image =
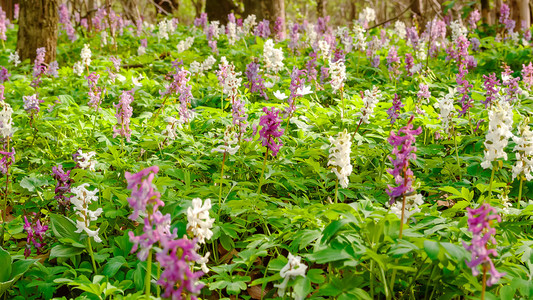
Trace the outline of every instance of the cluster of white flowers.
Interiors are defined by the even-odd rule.
[[[108,41],[107,43],[108,34],[106,30],[102,30],[100,34],[101,38],[101,45],[102,47],[106,45],[107,45]]]
[[[450,23],[450,27],[452,31],[452,41],[456,41],[458,38],[462,36],[466,38],[468,33],[468,29],[462,25],[460,21],[458,20],[457,20]]]
[[[209,27],[208,31],[213,33],[212,39],[217,40],[219,37],[221,30],[222,27],[218,27],[220,26],[220,22],[218,21],[211,21]]]
[[[0,96],[0,108],[1,106],[0,115],[0,135],[3,139],[7,137],[12,136],[13,132],[12,125],[13,127],[12,115],[13,111],[11,107],[8,103],[3,101]],[[0,94],[3,94],[3,86],[1,86],[2,90],[0,90]]]
[[[321,40],[318,42],[318,46],[324,60],[330,59],[329,58],[331,53],[330,50],[330,45],[327,41],[323,40]]]
[[[73,73],[79,76],[81,76],[84,72],[84,66],[81,61],[78,61],[74,63],[73,68]]]
[[[376,20],[376,15],[375,10],[369,7],[367,7],[360,13],[359,14],[359,22],[366,24],[367,24]]]
[[[179,53],[183,52],[189,49],[190,49],[194,42],[194,37],[190,36],[192,37],[188,37],[184,40],[180,41],[176,47],[178,52]]]
[[[508,215],[510,213],[510,209],[512,206],[511,202],[509,200],[508,193],[504,192],[504,193],[498,195],[498,197],[500,200],[503,207],[502,212],[506,215]]]
[[[96,196],[98,189],[90,191],[85,188],[90,184],[85,183],[77,187],[73,187],[71,191],[75,194],[70,200],[79,218],[76,221],[77,230],[76,233],[81,233],[79,232],[85,231],[89,237],[93,237],[95,241],[99,243],[102,241],[98,235],[99,229],[93,230],[89,229],[91,221],[96,221],[102,212],[102,208],[98,208],[97,210],[93,211],[89,210],[90,203],[97,201],[98,197]]]
[[[449,133],[450,129],[450,125],[455,111],[454,104],[454,95],[453,91],[452,91],[439,100],[437,106],[438,104],[439,110],[439,116],[441,120],[442,124],[442,128],[444,132]]]
[[[351,138],[346,129],[339,133],[337,138],[329,137],[329,140],[331,143],[328,165],[333,166],[332,171],[337,177],[342,188],[348,188],[348,179],[352,171],[352,166],[350,162],[351,144],[352,146]]]
[[[382,98],[382,94],[378,87],[374,86],[372,90],[365,90],[363,98],[363,106],[360,112],[356,113],[356,117],[357,116],[361,118],[362,123],[369,124],[369,120],[372,115],[377,104]]]
[[[484,161],[480,164],[484,168],[492,168],[492,162],[497,160],[500,158],[507,159],[507,154],[504,150],[508,143],[509,138],[513,136],[511,132],[513,121],[513,113],[512,108],[508,102],[499,100],[491,108],[488,114],[489,116],[489,126],[484,145],[486,149],[484,152]]]
[[[263,57],[265,65],[267,72],[275,73],[280,71],[284,67],[283,60],[284,58],[282,49],[278,49],[274,48],[274,44],[272,39],[268,39],[264,44],[264,49]]]
[[[190,64],[189,72],[191,72],[191,74],[199,74],[204,75],[204,71],[205,72],[211,69],[216,62],[216,60],[211,54],[204,62],[200,63],[196,61],[195,61]]]
[[[283,297],[288,283],[290,279],[294,279],[298,276],[302,276],[305,277],[307,266],[301,262],[301,257],[292,255],[293,254],[289,253],[288,258],[288,262],[280,271],[280,276],[285,280],[280,284],[276,284],[273,286],[278,288],[278,296]],[[299,300],[303,299],[303,297],[294,296],[294,299]]]
[[[16,66],[21,63],[17,50],[9,54],[8,62],[12,63]]]
[[[406,37],[406,27],[405,23],[399,20],[397,20],[394,25],[394,31],[396,35],[402,39],[405,39]]]
[[[162,135],[166,137],[166,139],[173,140],[177,138],[176,130],[176,126],[177,124],[180,128],[181,127],[183,122],[173,117],[168,117],[164,120],[168,123],[166,127],[162,132]]]
[[[228,22],[227,25],[227,36],[229,45],[234,45],[236,41],[240,40],[239,39],[237,27],[237,24],[233,22]]]
[[[81,62],[83,66],[89,67],[91,63],[91,51],[89,45],[90,44],[85,44],[84,47],[81,52]]]
[[[516,145],[513,150],[516,154],[516,158],[517,160],[515,165],[512,169],[512,178],[513,180],[522,174],[528,182],[533,179],[533,133],[528,125],[528,119],[526,118],[519,128],[519,132],[520,136],[513,136],[512,138]]]
[[[334,62],[330,59],[329,66],[329,71],[331,75],[331,81],[330,81],[333,91],[334,92],[335,92],[342,89],[344,85],[344,81],[346,80],[346,68],[344,63],[343,60],[338,60]]]
[[[366,31],[362,26],[358,24],[354,24],[354,25],[353,29],[354,33],[353,45],[355,50],[359,50],[364,51],[366,50],[366,34],[365,36]]]
[[[158,31],[157,35],[158,39],[164,39],[168,40],[169,38],[169,34],[171,34],[174,32],[175,28],[173,20],[169,19],[170,20],[162,20],[158,25]]]
[[[256,17],[254,14],[250,14],[244,19],[242,29],[242,33],[243,35],[247,35],[250,34],[256,25]]]
[[[200,246],[198,244],[205,244],[205,241],[210,239],[213,235],[212,229],[215,219],[209,217],[209,211],[211,208],[211,203],[210,199],[206,199],[202,206],[202,200],[198,198],[192,199],[192,207],[189,207],[187,211],[187,219],[188,221],[187,230],[191,232],[194,237],[198,239],[198,242],[195,250],[197,251]],[[199,258],[196,262],[201,265],[201,267],[204,273],[210,272],[206,265],[210,252],[207,252],[204,257]]]
[[[241,76],[242,72],[235,72],[235,67],[233,63],[229,63],[225,57],[223,56],[219,65],[221,71],[225,70],[225,77],[223,82],[221,82],[223,89],[223,93],[226,94],[233,99],[237,96],[238,92],[238,88],[240,87],[242,80]]]
[[[353,45],[353,40],[350,36],[350,33],[348,28],[346,27],[338,27],[337,30],[337,35],[340,39],[340,40],[344,47],[346,51],[347,52],[351,52]]]
[[[88,169],[95,172],[95,168],[97,161],[93,158],[96,154],[96,152],[92,151],[85,153],[80,149],[77,152],[78,155],[77,160],[78,165],[83,169]]]
[[[217,147],[212,149],[211,152],[216,152],[223,153],[227,152],[231,155],[233,155],[237,152],[240,147],[238,144],[238,140],[236,132],[235,132],[231,130],[231,126],[227,126],[226,130],[225,130],[223,139],[219,141],[223,144]]]
[[[308,26],[307,30],[306,31],[306,41],[308,45],[314,48],[318,38],[318,34],[313,26]]]
[[[406,196],[405,203],[404,217],[403,222],[405,223],[412,215],[421,211],[419,205],[424,204],[423,196],[420,194],[413,194],[415,195]],[[403,199],[396,202],[390,206],[390,212],[398,216],[399,219],[401,219],[402,211]]]

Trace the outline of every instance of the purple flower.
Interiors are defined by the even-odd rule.
[[[27,216],[24,216],[24,230],[28,233],[26,248],[24,254],[26,259],[31,253],[31,245],[33,244],[37,251],[37,254],[41,254],[40,249],[45,246],[44,239],[45,234],[48,229],[48,225],[42,225],[39,219],[34,223],[30,223],[27,218]]]
[[[320,82],[322,85],[326,81],[329,76],[329,68],[322,66],[320,70]]]
[[[70,41],[75,41],[76,39],[75,30],[71,22],[67,6],[65,4],[61,4],[59,8],[59,21],[63,26],[64,30],[65,30]]]
[[[371,62],[371,66],[374,68],[379,68],[380,62],[380,55],[375,55],[372,60]]]
[[[387,113],[389,115],[388,118],[389,119],[391,120],[391,124],[394,124],[398,117],[401,109],[404,105],[402,103],[399,96],[395,93],[392,105],[388,110]]]
[[[136,252],[140,247],[140,250],[137,254],[138,259],[144,262],[147,258],[150,250],[155,243],[177,238],[177,228],[172,233],[170,230],[171,218],[170,214],[163,215],[155,207],[150,217],[144,217],[143,235],[137,236],[130,231],[128,235],[133,245],[131,253]]]
[[[69,203],[70,199],[72,179],[70,177],[70,170],[65,173],[61,164],[56,167],[52,167],[53,177],[57,182],[55,189],[55,198],[60,206],[65,206]]]
[[[428,99],[430,98],[431,94],[429,91],[429,89],[428,85],[421,83],[419,85],[419,91],[417,94],[418,98],[421,99],[421,98]]]
[[[412,71],[411,71],[414,66],[414,59],[411,53],[406,53],[405,56],[405,68],[408,74],[412,76],[413,75]]]
[[[140,42],[141,46],[145,48],[147,48],[147,39],[145,38],[146,39],[141,39]]]
[[[262,141],[262,145],[267,147],[272,151],[272,155],[276,156],[280,148],[284,144],[280,141],[280,137],[284,134],[284,130],[279,127],[282,121],[279,117],[279,111],[273,108],[269,109],[264,106],[263,111],[266,115],[260,117],[259,125],[263,128],[259,131],[260,138],[258,139]]]
[[[194,26],[201,27],[205,29],[205,28],[207,25],[208,24],[207,13],[201,13],[200,17],[195,19],[194,22]]]
[[[289,89],[290,90],[290,94],[287,101],[289,105],[288,113],[289,112],[290,113],[294,112],[295,108],[294,101],[295,98],[303,95],[298,94],[298,90],[300,90],[304,87],[306,71],[305,70],[301,70],[294,66],[291,75],[291,81]]]
[[[387,170],[393,177],[397,186],[388,185],[387,192],[391,199],[390,204],[394,203],[396,197],[398,197],[402,195],[413,191],[412,184],[414,175],[409,166],[409,159],[416,159],[416,147],[413,145],[416,140],[416,136],[420,134],[422,130],[420,126],[417,130],[412,130],[413,126],[412,124],[413,116],[412,116],[405,127],[402,127],[398,132],[397,136],[392,130],[387,141],[394,147],[392,153],[396,158],[389,157],[389,159],[395,168]]]
[[[259,64],[255,62],[252,61],[251,63],[247,65],[246,69],[245,74],[249,82],[244,85],[249,89],[251,93],[253,93],[260,92],[258,93],[268,101],[268,97],[265,92],[266,88],[264,84],[264,80],[259,73]]]
[[[113,104],[116,108],[116,112],[115,116],[117,119],[117,124],[113,128],[114,133],[113,138],[119,135],[125,137],[129,143],[131,140],[131,130],[129,127],[131,117],[133,113],[133,108],[130,106],[133,101],[133,90],[129,91],[123,91],[120,97],[119,104]]]
[[[284,40],[285,36],[285,32],[283,30],[284,23],[284,19],[282,17],[278,17],[276,20],[273,28],[275,36],[276,41],[279,41],[277,42]]]
[[[2,83],[8,80],[9,80],[10,75],[11,75],[6,68],[2,66],[0,70],[0,83]]]
[[[389,50],[389,52],[387,58],[387,64],[390,78],[395,80],[400,73],[400,72],[398,68],[400,60],[397,53],[396,47],[392,46]]]
[[[41,47],[36,50],[37,54],[34,62],[33,75],[33,79],[31,85],[33,87],[37,87],[41,82],[41,78],[43,74],[46,70],[46,66],[44,65],[45,59],[46,51],[44,47]]]
[[[128,218],[135,221],[138,218],[140,213],[146,212],[148,204],[153,204],[155,209],[160,206],[164,206],[164,204],[160,199],[160,193],[154,190],[152,182],[156,173],[160,170],[157,166],[152,166],[134,174],[127,172],[124,174],[128,184],[127,188],[132,191],[131,196],[128,200],[128,202],[134,211]]]
[[[477,28],[477,23],[481,18],[481,14],[480,16],[479,10],[475,9],[477,10],[472,11],[468,20],[468,22],[473,29]]]
[[[87,76],[89,90],[88,94],[89,98],[88,106],[98,111],[100,109],[100,105],[102,100],[101,93],[102,95],[102,87],[97,86],[100,75],[94,72],[93,72]]]
[[[484,75],[483,76],[484,82],[484,86],[486,93],[486,97],[485,101],[481,101],[485,106],[485,108],[489,107],[496,98],[500,88],[496,88],[501,85],[499,81],[496,77],[495,73],[493,73],[488,76]]]
[[[246,114],[245,105],[243,101],[242,103],[238,97],[235,98],[232,104],[232,112],[233,124],[236,128],[238,135],[238,137],[239,141],[242,137],[242,136],[246,131],[248,124],[247,122],[248,114]]]
[[[181,61],[179,65],[177,64],[175,65],[176,71],[173,75],[173,80],[167,88],[167,90],[161,93],[162,96],[166,95],[179,94],[178,100],[179,98],[180,104],[178,110],[180,117],[180,122],[185,123],[189,122],[191,118],[191,114],[189,108],[191,104],[192,97],[192,87],[189,83],[190,79],[190,72],[178,66],[184,63]]]
[[[299,45],[300,34],[299,33],[299,25],[298,23],[294,23],[290,29],[289,31],[289,35],[290,39],[289,48],[295,52],[297,49]]]
[[[15,150],[12,146],[12,152],[0,151],[0,155],[2,155],[2,157],[0,160],[0,173],[1,171],[3,175],[6,175],[9,171],[10,166],[15,162]]]
[[[202,271],[192,272],[190,266],[194,262],[201,258],[195,251],[196,244],[196,240],[188,240],[186,237],[178,240],[170,240],[166,239],[161,242],[163,249],[156,254],[156,259],[164,271],[161,274],[161,276],[157,283],[164,288],[163,298],[182,299],[182,293],[191,294],[189,299],[197,299],[194,295],[199,294],[204,284],[196,282],[204,274]]]
[[[34,114],[38,114],[40,110],[40,103],[44,102],[44,101],[37,98],[37,94],[35,94],[31,96],[23,96],[24,104],[24,108],[31,116],[32,119],[34,115]]]
[[[58,63],[57,61],[52,61],[49,66],[47,72],[46,70],[47,75],[49,75],[57,78],[59,76],[58,71],[59,68]]]
[[[407,29],[406,27],[406,32],[408,41],[410,42],[413,48],[414,49],[416,50],[418,45],[419,39],[418,33],[416,27],[408,27]]]
[[[268,20],[264,20],[260,22],[259,23],[256,27],[254,34],[255,36],[260,37],[265,39],[269,37],[271,33],[270,31],[269,22]]]
[[[523,64],[522,66],[523,68],[521,72],[522,76],[522,80],[529,90],[533,84],[533,65],[531,61],[527,66]]]
[[[13,12],[14,17],[13,17],[14,19],[18,19],[19,15],[20,8],[18,3],[17,3],[15,4],[14,5],[14,14]]]
[[[480,43],[479,39],[478,39],[474,37],[473,36],[470,40],[470,42],[472,50],[476,52],[479,51]]]
[[[307,73],[308,81],[311,82],[316,81],[317,79],[317,75],[318,73],[316,69],[317,57],[317,53],[316,51],[310,53],[308,56],[312,58],[308,60],[306,64]]]
[[[488,243],[496,244],[496,241],[493,236],[496,232],[496,230],[490,226],[493,221],[501,222],[500,216],[496,213],[496,209],[486,203],[475,209],[467,208],[468,216],[468,221],[469,231],[472,232],[471,246],[463,242],[464,247],[471,252],[471,258],[470,262],[466,261],[466,265],[471,268],[473,276],[478,276],[480,272],[477,266],[481,265],[484,272],[489,271],[490,277],[487,281],[487,285],[491,286],[499,281],[499,279],[505,275],[505,273],[499,273],[496,269],[490,257],[491,254],[494,257],[498,256],[496,249],[488,249]]]
[[[7,29],[7,25],[9,22],[9,21],[6,16],[6,14],[2,9],[0,6],[0,40],[6,41],[7,37],[6,36]]]

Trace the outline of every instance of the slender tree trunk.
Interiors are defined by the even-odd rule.
[[[20,1],[16,0],[0,0],[0,6],[2,10],[6,13],[6,17],[10,20],[13,20],[14,10],[14,4],[18,3]]]
[[[179,0],[154,0],[154,3],[158,5],[155,6],[158,14],[168,15],[169,14],[171,15],[179,10]]]
[[[199,18],[202,12],[203,6],[204,8],[205,0],[192,0],[193,5],[195,9],[195,18]]]
[[[488,0],[481,0],[481,7],[482,19],[483,23],[485,23],[489,25],[493,25],[493,21],[491,17],[490,8],[490,1]]]
[[[19,28],[17,42],[17,50],[22,60],[29,58],[32,62],[35,58],[37,48],[44,47],[46,50],[46,55],[45,62],[48,63],[56,59],[56,50],[58,29],[57,25],[59,17],[58,14],[58,0],[21,0],[20,5]]]
[[[285,34],[286,30],[285,9],[284,0],[245,0],[245,15],[254,14],[257,16],[258,20],[264,19],[269,20],[271,29],[272,30],[274,25],[278,18],[281,18],[282,22],[282,32]],[[326,0],[321,0],[325,3]]]
[[[320,17],[325,17],[327,14],[326,8],[327,4],[327,0],[317,0],[317,15],[320,19]]]
[[[524,22],[528,29],[531,25],[529,0],[515,0],[511,3],[517,8],[512,10],[517,15],[513,15],[513,18],[516,22],[516,29],[514,30],[518,31],[521,27],[522,22]]]

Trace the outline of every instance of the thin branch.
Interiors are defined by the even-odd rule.
[[[396,16],[392,18],[377,24],[372,26],[367,29],[369,30],[378,27],[387,23],[395,20],[399,18],[412,7],[416,0],[412,0],[410,4],[401,12]]]

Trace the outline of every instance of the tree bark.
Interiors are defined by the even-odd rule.
[[[530,15],[530,11],[529,0],[514,0],[511,2],[513,6],[512,9],[513,14],[513,18],[516,22],[516,26],[515,31],[519,31],[521,27],[522,22],[525,22],[526,27],[529,28],[531,24]]]
[[[195,9],[195,18],[199,18],[202,12],[202,9],[204,5],[205,1],[206,0],[191,0],[193,5]]]
[[[171,15],[179,10],[179,0],[154,0],[155,5],[157,13],[158,14]]]
[[[14,14],[14,4],[18,3],[20,1],[16,0],[0,0],[0,6],[2,10],[6,13],[6,17],[10,20],[13,20]]]
[[[205,10],[208,16],[208,20],[217,20],[223,22],[221,23],[226,23],[228,20],[228,14],[234,11],[238,8],[232,0],[206,0],[206,6]]]
[[[273,33],[273,27],[278,18],[281,18],[282,22],[282,32],[285,34],[286,30],[285,9],[284,0],[245,0],[245,15],[254,14],[256,15],[258,22],[264,19],[269,20],[271,30]]]
[[[317,0],[317,15],[320,19],[322,16],[322,18],[326,16],[327,14],[326,8],[327,4],[327,0]]]
[[[482,19],[483,23],[485,23],[489,25],[492,25],[492,21],[490,11],[490,1],[488,0],[481,0],[481,7]]]
[[[56,50],[58,30],[58,0],[20,0],[19,26],[17,42],[17,50],[22,60],[29,58],[32,62],[36,56],[36,50],[41,47],[46,48],[46,53],[45,62],[49,63],[56,59]]]

